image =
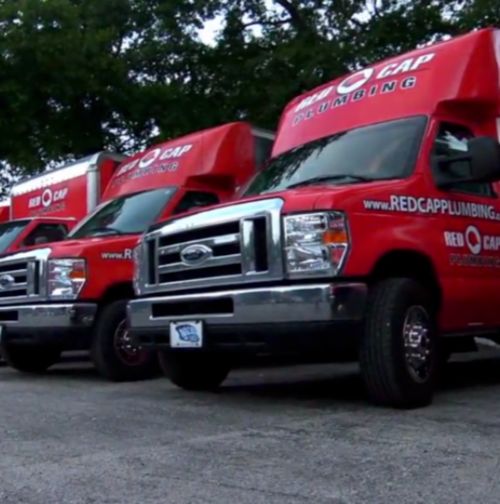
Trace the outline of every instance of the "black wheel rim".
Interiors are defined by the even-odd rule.
[[[144,364],[147,359],[147,353],[138,346],[133,345],[127,329],[126,320],[124,319],[116,327],[113,340],[116,354],[122,363],[128,366],[139,366]]]

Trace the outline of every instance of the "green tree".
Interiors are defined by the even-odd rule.
[[[227,120],[233,117],[246,117],[268,127],[273,127],[281,110],[287,101],[297,94],[378,59],[409,50],[420,44],[432,41],[457,32],[449,1],[382,1],[350,0],[277,0],[265,2],[260,0],[219,1],[219,12],[223,20],[224,27],[218,37],[216,46],[206,55],[204,73],[208,78],[212,92],[210,96],[217,100],[217,120]]]
[[[192,35],[192,28],[201,23],[194,5],[188,10],[181,1],[178,12],[167,8],[168,2],[128,0],[4,0],[0,2],[0,135],[0,159],[29,171],[38,170],[54,160],[83,155],[102,149],[134,150],[144,145],[155,130],[155,113],[166,114],[165,109],[150,110],[158,94],[164,103],[174,102],[181,81],[187,77],[180,59],[193,50]],[[176,22],[180,15],[185,22]]]
[[[460,9],[456,18],[457,27],[462,31],[467,31],[475,29],[479,27],[484,27],[491,26],[500,28],[500,2],[497,0],[467,0],[459,3]]]
[[[170,138],[199,128],[237,119],[246,119],[265,127],[274,128],[284,105],[297,94],[374,61],[444,37],[486,25],[500,24],[499,0],[91,0],[0,0],[0,162],[8,169],[26,173],[39,170],[51,163],[105,149],[132,152],[161,139]],[[212,44],[204,45],[197,34],[205,22],[216,18],[221,27]]]

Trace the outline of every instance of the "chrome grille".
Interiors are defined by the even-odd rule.
[[[35,280],[37,269],[37,263],[34,261],[18,261],[0,265],[0,300],[16,298],[24,298],[38,294],[37,289],[39,282]]]
[[[197,231],[189,231],[159,238],[156,248],[157,264],[157,283],[163,283],[178,281],[189,280],[194,278],[236,274],[241,274],[241,253],[238,221],[212,227]],[[191,245],[202,245],[208,247],[212,252],[211,257],[198,268],[182,263],[181,252]]]
[[[0,303],[5,304],[14,303],[26,300],[31,300],[40,299],[44,296],[42,278],[45,270],[44,266],[46,258],[51,251],[47,249],[40,249],[29,253],[29,252],[13,254],[4,258],[0,259]]]
[[[189,289],[199,287],[269,281],[283,278],[283,271],[281,251],[280,212],[283,202],[279,198],[240,204],[207,211],[175,220],[145,237],[142,245],[140,271],[140,293],[149,293]],[[192,250],[200,252],[200,259],[189,260],[187,253]]]

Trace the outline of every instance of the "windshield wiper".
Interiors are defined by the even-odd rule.
[[[308,185],[319,183],[339,180],[346,179],[350,179],[357,182],[369,182],[383,179],[372,178],[359,175],[344,174],[342,175],[335,175],[323,176],[315,177],[298,182],[287,186],[287,189]]]
[[[101,227],[93,229],[87,234],[87,236],[108,235],[123,235],[122,231],[119,230],[115,228],[108,226],[104,226],[106,227]]]

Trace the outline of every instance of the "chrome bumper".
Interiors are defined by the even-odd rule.
[[[93,323],[97,312],[97,304],[91,303],[70,303],[66,304],[26,305],[0,306],[0,325],[13,330],[20,330],[61,329],[84,328],[90,327]]]
[[[329,322],[340,321],[353,322],[361,320],[364,314],[367,294],[367,285],[362,283],[347,283],[329,284],[325,283],[248,289],[229,290],[214,292],[156,297],[133,300],[128,304],[128,317],[130,326],[133,331],[164,328],[172,321],[202,319],[207,326],[240,325],[250,326],[261,323],[282,324],[312,322]]]

